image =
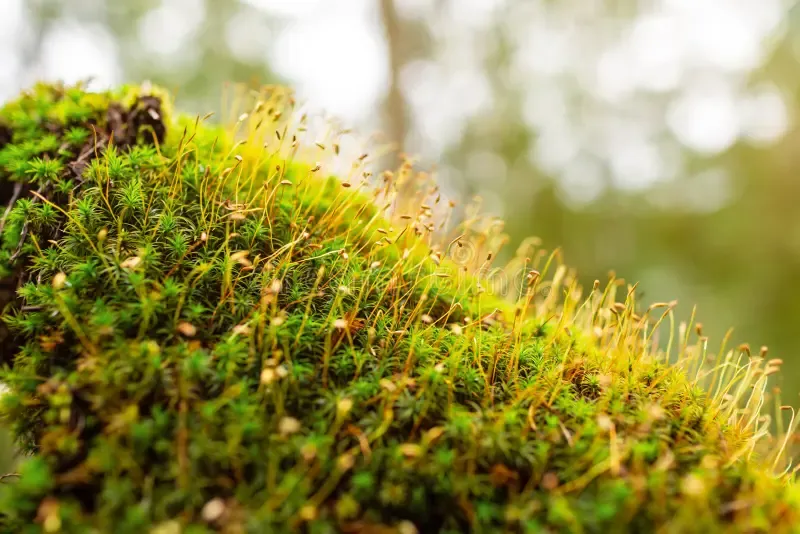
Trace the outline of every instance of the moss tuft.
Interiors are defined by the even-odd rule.
[[[503,269],[490,267],[503,238],[499,223],[471,214],[452,232],[445,229],[454,208],[409,164],[375,179],[358,159],[341,179],[324,173],[340,159],[337,136],[313,139],[304,119],[296,117],[291,96],[277,87],[244,96],[243,113],[227,127],[172,113],[163,91],[130,87],[93,94],[78,86],[40,85],[0,109],[0,306],[0,381],[10,388],[0,399],[0,411],[26,456],[16,477],[0,480],[0,532],[228,533],[255,532],[426,532],[790,531],[800,518],[800,493],[788,476],[772,474],[786,465],[784,442],[764,436],[769,423],[762,413],[769,378],[781,364],[740,348],[712,358],[700,332],[674,327],[673,305],[636,306],[634,288],[614,278],[583,293],[569,270],[530,240]]]

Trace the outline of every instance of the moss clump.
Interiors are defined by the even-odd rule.
[[[769,457],[755,451],[766,423],[760,414],[768,379],[780,362],[743,358],[733,350],[719,366],[705,353],[706,340],[682,333],[669,343],[680,355],[676,366],[654,348],[653,334],[673,320],[671,306],[657,304],[639,313],[630,290],[617,303],[617,279],[582,296],[569,271],[534,248],[524,248],[499,277],[485,274],[499,234],[471,218],[448,239],[436,230],[439,193],[426,185],[410,200],[396,193],[418,178],[407,164],[372,187],[323,175],[323,170],[303,162],[336,159],[335,139],[315,145],[303,122],[291,112],[291,97],[275,88],[251,97],[247,110],[231,127],[213,127],[194,117],[167,117],[165,95],[132,88],[92,95],[81,88],[41,85],[0,110],[0,197],[3,207],[0,276],[4,293],[0,380],[11,389],[0,401],[3,416],[26,453],[18,477],[0,482],[0,530],[8,532],[418,532],[789,531],[800,518],[800,493],[789,479],[771,474],[783,464],[780,440]],[[490,296],[489,282],[509,281],[517,298],[508,301]]]

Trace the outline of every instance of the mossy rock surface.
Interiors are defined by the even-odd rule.
[[[675,319],[668,304],[638,310],[632,292],[615,280],[581,293],[568,269],[534,247],[524,250],[502,272],[517,294],[515,300],[492,296],[485,267],[498,236],[491,225],[465,224],[446,236],[435,227],[450,207],[406,165],[394,173],[361,181],[363,160],[355,160],[351,178],[328,177],[325,169],[339,158],[335,137],[318,144],[292,109],[291,96],[276,88],[248,96],[230,126],[213,126],[194,116],[173,116],[164,92],[133,87],[93,94],[78,86],[39,85],[0,110],[0,305],[0,379],[11,391],[0,398],[0,412],[26,455],[16,476],[0,480],[0,532],[230,533],[261,532],[765,532],[792,531],[800,518],[800,494],[790,477],[773,474],[784,467],[782,440],[760,437],[766,424],[760,412],[776,362],[732,350],[727,365],[712,363],[703,337],[668,325]],[[675,364],[655,348],[655,333],[667,338]]]

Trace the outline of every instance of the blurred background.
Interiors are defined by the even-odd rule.
[[[797,118],[800,105],[800,8],[785,0],[4,0],[0,5],[0,101],[41,78],[74,81],[92,76],[96,87],[148,79],[176,91],[179,107],[197,113],[220,108],[223,82],[288,82],[315,108],[327,110],[366,135],[377,130],[428,165],[436,164],[439,181],[451,197],[467,199],[480,194],[486,210],[506,219],[513,246],[530,234],[540,236],[548,249],[562,245],[567,263],[578,268],[586,285],[614,270],[628,281],[640,281],[641,300],[679,300],[679,316],[688,319],[694,304],[714,347],[729,327],[735,327],[733,341],[769,346],[771,356],[785,359],[782,381],[785,402],[798,405],[800,384],[800,137]]]

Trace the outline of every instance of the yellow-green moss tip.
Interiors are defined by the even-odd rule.
[[[675,327],[671,304],[638,309],[631,289],[616,279],[581,292],[571,272],[529,240],[502,270],[491,266],[503,238],[499,222],[468,215],[461,225],[448,225],[453,209],[411,164],[374,178],[358,158],[348,176],[328,177],[327,167],[340,158],[336,135],[316,139],[292,109],[292,96],[277,87],[242,96],[230,125],[210,126],[204,118],[173,115],[161,89],[135,88],[93,94],[80,87],[41,85],[0,109],[0,306],[0,380],[11,390],[0,398],[0,412],[25,453],[18,475],[0,480],[0,532],[228,533],[255,532],[429,532],[790,531],[800,518],[800,495],[789,476],[784,441],[766,436],[763,409],[777,361],[732,350],[716,361],[700,332]]]

